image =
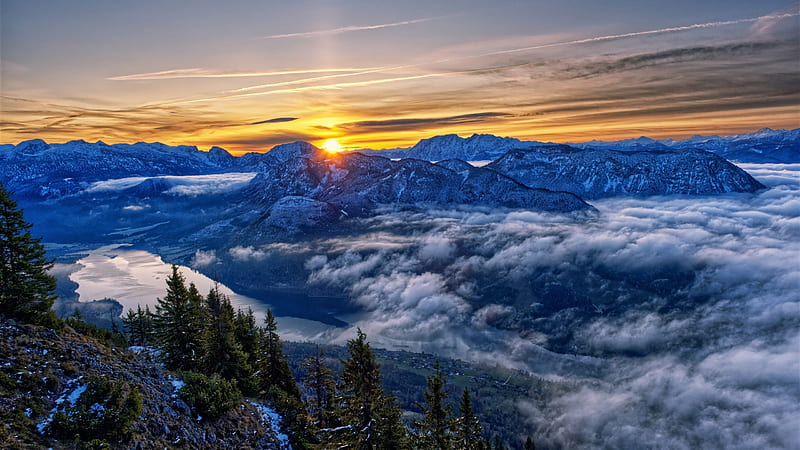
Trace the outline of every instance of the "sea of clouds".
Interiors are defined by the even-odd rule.
[[[361,327],[376,346],[421,351],[520,368],[553,379],[579,382],[580,388],[553,401],[545,408],[521,401],[518,406],[544,444],[567,447],[640,448],[799,448],[800,430],[800,165],[753,165],[744,167],[771,189],[755,194],[735,194],[707,197],[618,198],[596,201],[598,217],[587,219],[520,211],[454,210],[420,212],[390,211],[363,221],[366,233],[308,243],[235,248],[230,254],[240,262],[275,251],[304,253],[309,286],[333,286],[347,293],[363,310],[346,329],[330,329],[308,339],[342,343]],[[538,327],[536,319],[523,329],[507,325],[517,316],[535,317],[542,304],[537,292],[525,293],[525,286],[544,275],[554,283],[570,284],[580,296],[597,299],[564,310],[548,318],[549,327]],[[575,352],[551,352],[554,324],[560,324]],[[521,287],[513,294],[488,295],[493,285]]]

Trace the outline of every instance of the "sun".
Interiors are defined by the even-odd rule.
[[[322,149],[331,154],[335,154],[343,151],[344,149],[337,139],[333,138],[325,141],[321,146]]]

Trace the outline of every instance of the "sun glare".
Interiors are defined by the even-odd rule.
[[[329,153],[333,154],[338,153],[344,150],[340,143],[339,143],[337,139],[333,138],[325,141],[321,146],[322,149]]]

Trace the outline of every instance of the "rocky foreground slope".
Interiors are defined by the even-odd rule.
[[[113,448],[173,448],[180,445],[189,448],[245,449],[250,448],[277,449],[281,447],[266,407],[246,401],[216,420],[201,419],[176,395],[177,377],[152,361],[149,357],[120,348],[108,347],[95,340],[68,330],[59,332],[29,325],[18,325],[3,319],[0,323],[0,448],[76,448],[71,440],[56,440],[51,437],[48,426],[52,423],[54,412],[78,401],[86,392],[86,381],[97,377],[126,383],[142,393],[142,411],[131,423],[129,440],[110,442]],[[91,408],[103,414],[103,406]]]

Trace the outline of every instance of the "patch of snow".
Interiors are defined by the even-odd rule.
[[[102,405],[98,403],[93,403],[95,404],[91,405],[90,410],[91,412],[97,414],[101,413],[105,411],[105,407]]]
[[[492,162],[494,161],[492,160],[478,160],[476,161],[467,161],[468,163],[474,167],[482,167],[487,165]]]
[[[65,397],[64,394],[55,401],[56,405],[61,405],[65,400],[69,402],[71,407],[75,405],[75,404],[87,387],[86,385],[80,385],[76,388]]]
[[[254,402],[250,402],[258,411],[265,422],[267,422],[274,432],[280,443],[280,448],[292,450],[292,446],[290,445],[288,436],[285,434],[280,432],[280,427],[282,418],[275,410],[267,406]]]
[[[183,380],[177,379],[171,379],[171,382],[174,388],[174,392],[172,395],[173,399],[177,397],[177,393],[181,388],[185,386],[185,382]]]

